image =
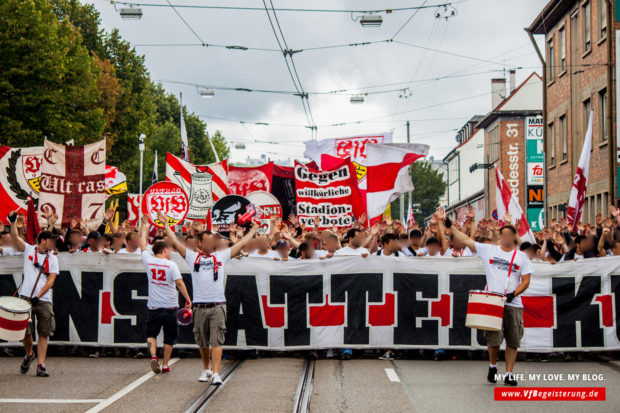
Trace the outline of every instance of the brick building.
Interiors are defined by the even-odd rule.
[[[544,178],[542,159],[538,162],[536,155],[542,157],[542,145],[536,145],[537,125],[541,123],[542,107],[542,79],[537,73],[531,73],[519,86],[515,87],[515,73],[510,71],[510,90],[506,92],[506,79],[492,79],[492,110],[477,123],[477,128],[484,129],[484,165],[499,167],[513,193],[517,198],[533,229],[538,230],[543,221],[542,202],[536,198],[532,204],[528,196],[530,190],[539,189],[541,192]],[[495,169],[485,169],[484,177],[485,187],[486,216],[490,216],[496,208]]]
[[[547,216],[551,218],[564,216],[587,127],[590,109],[594,109],[593,132],[589,175],[583,219],[592,223],[597,212],[607,214],[609,203],[616,203],[614,184],[616,178],[615,141],[615,101],[612,56],[615,56],[613,25],[614,0],[550,0],[527,30],[532,35],[545,35],[544,60],[541,51],[536,48],[544,67],[544,122],[545,170],[547,178],[546,195]]]

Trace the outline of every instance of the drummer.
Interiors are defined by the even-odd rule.
[[[38,358],[37,377],[49,377],[45,362],[49,336],[53,335],[55,327],[55,322],[52,305],[51,290],[59,270],[58,259],[52,252],[56,247],[56,237],[51,231],[43,231],[38,235],[36,246],[25,243],[18,233],[18,226],[23,227],[23,216],[17,216],[15,212],[11,212],[8,217],[11,224],[11,234],[16,251],[24,252],[23,269],[23,281],[19,290],[19,297],[29,301],[32,307],[32,316],[29,321],[23,342],[26,353],[19,370],[23,374],[27,373],[34,358],[33,345],[33,318],[36,318],[36,323],[38,339],[37,346]]]
[[[492,383],[496,383],[497,365],[497,358],[503,339],[506,339],[505,357],[506,361],[506,371],[504,383],[511,386],[516,386],[517,382],[514,377],[513,370],[520,341],[523,335],[523,307],[520,296],[529,286],[532,269],[531,263],[527,256],[517,246],[518,235],[516,229],[511,225],[504,225],[500,230],[499,245],[487,244],[475,242],[455,227],[445,215],[444,209],[440,207],[437,211],[437,218],[441,221],[445,221],[445,227],[450,230],[453,238],[466,246],[481,259],[485,268],[488,291],[505,292],[506,298],[503,315],[502,331],[483,331],[487,342],[490,363],[487,380]],[[510,272],[508,287],[505,289],[509,268]]]

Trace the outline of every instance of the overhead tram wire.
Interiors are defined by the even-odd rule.
[[[283,48],[274,25],[267,5],[265,0],[263,0],[264,8],[268,18],[271,27],[279,47],[282,52],[289,74],[297,92],[302,101],[302,105],[308,122],[308,127],[310,128],[312,137],[315,137],[317,127],[312,116],[308,99],[308,96],[305,92],[297,74],[292,57],[293,51],[289,49],[281,29],[279,30],[282,37],[282,42],[285,44],[285,48]],[[296,75],[294,76],[287,58],[287,54],[289,56],[295,70]],[[273,11],[275,19],[277,17],[274,10]],[[273,10],[273,3],[272,8]]]
[[[417,9],[413,12],[413,13],[405,22],[396,32],[391,38],[390,40],[394,40],[394,39],[408,24],[418,13],[421,9],[423,7],[424,7],[428,0],[424,0],[424,1],[420,7],[422,7]]]
[[[452,6],[454,4],[460,3],[464,0],[456,1],[430,5],[414,6],[391,8],[365,10],[361,9],[313,9],[291,8],[274,8],[274,11],[291,12],[333,13],[389,13],[422,9]],[[264,9],[259,7],[227,6],[192,5],[191,4],[179,5],[169,5],[158,3],[153,3],[129,1],[114,1],[115,4],[143,7],[171,7],[195,9],[239,10],[252,11],[264,11]]]
[[[205,42],[197,33],[178,11],[172,3],[168,0],[166,0],[166,1],[181,20],[186,26],[200,42],[201,42],[204,46]]]

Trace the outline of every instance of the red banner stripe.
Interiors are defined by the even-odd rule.
[[[24,320],[11,320],[6,318],[0,317],[0,328],[7,330],[14,331],[18,331],[23,330],[27,328],[28,319]]]
[[[503,307],[495,305],[482,303],[468,303],[467,314],[474,314],[490,316],[502,318],[503,316]]]

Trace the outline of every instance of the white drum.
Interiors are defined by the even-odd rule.
[[[503,294],[484,290],[470,290],[467,310],[466,321],[465,323],[466,327],[492,331],[502,331],[502,326],[505,296]]]
[[[16,297],[8,296],[0,297],[0,339],[8,341],[21,341],[24,337],[30,315],[31,307],[27,301]]]

